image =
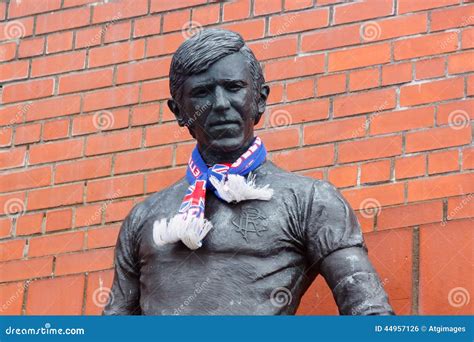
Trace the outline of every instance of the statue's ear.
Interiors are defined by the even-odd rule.
[[[265,111],[266,107],[266,102],[270,92],[270,88],[266,85],[262,85],[260,91],[259,97],[257,105],[257,114],[255,118],[255,125],[257,125],[260,120],[261,117]]]
[[[180,127],[187,127],[190,134],[194,139],[195,137],[194,131],[192,128],[189,124],[190,122],[187,118],[184,112],[180,111],[180,109],[176,101],[170,98],[167,102],[169,108],[174,114]]]
[[[183,127],[185,126],[187,121],[185,117],[184,113],[181,112],[177,103],[174,99],[169,99],[167,102],[169,108],[174,114],[176,118],[179,125],[179,126]]]

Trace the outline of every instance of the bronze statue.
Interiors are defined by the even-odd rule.
[[[270,90],[265,84],[260,64],[238,33],[219,29],[207,29],[200,32],[183,43],[174,54],[170,70],[170,87],[172,98],[167,102],[181,127],[187,127],[198,143],[189,161],[186,177],[135,206],[124,221],[117,242],[115,258],[115,272],[110,301],[103,311],[105,315],[262,315],[294,314],[303,295],[317,275],[321,274],[330,286],[341,315],[385,315],[393,312],[379,278],[369,260],[361,229],[353,211],[337,189],[326,181],[312,179],[284,171],[265,158],[264,142],[254,135],[254,127],[262,117]]]

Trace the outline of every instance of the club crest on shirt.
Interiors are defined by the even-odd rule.
[[[262,236],[262,232],[268,230],[267,225],[267,217],[260,212],[257,208],[247,207],[242,207],[240,216],[234,216],[231,222],[235,227],[235,231],[241,234],[247,243],[249,242],[249,234],[254,234],[259,237]]]

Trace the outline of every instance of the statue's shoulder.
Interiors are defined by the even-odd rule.
[[[261,170],[259,168],[259,174],[276,185],[280,185],[289,188],[293,188],[303,190],[311,190],[312,187],[319,188],[325,188],[332,187],[332,184],[327,181],[306,176],[298,174],[293,172],[287,171],[281,168],[270,161],[266,161]]]
[[[277,191],[296,194],[300,199],[306,199],[308,204],[315,200],[319,203],[324,202],[339,202],[343,197],[338,188],[328,181],[314,178],[290,172],[280,168],[270,161],[266,161],[266,162],[260,173],[261,177],[261,184],[270,184],[273,189]]]

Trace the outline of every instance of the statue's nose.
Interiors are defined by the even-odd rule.
[[[225,91],[222,87],[218,86],[215,88],[214,97],[215,95],[214,104],[214,109],[217,111],[221,111],[229,108],[230,104]]]

